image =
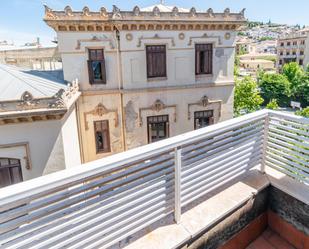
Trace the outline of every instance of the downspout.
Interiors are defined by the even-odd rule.
[[[120,34],[118,29],[115,24],[115,26],[114,26],[116,41],[117,61],[117,65],[118,83],[118,87],[120,100],[121,114],[121,125],[122,143],[122,147],[125,152],[127,150],[125,132],[125,116],[123,102],[124,104],[123,97],[123,86],[122,67],[121,53],[120,48],[121,50],[120,41]]]

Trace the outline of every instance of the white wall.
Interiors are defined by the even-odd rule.
[[[231,31],[120,31],[121,60],[122,66],[122,76],[124,84],[124,89],[131,89],[158,86],[170,86],[207,83],[234,82],[233,73],[235,37],[235,32]],[[79,79],[81,90],[95,90],[118,89],[119,85],[117,66],[117,56],[115,33],[111,32],[106,32],[102,33],[96,32],[58,32],[58,37],[59,51],[62,57],[65,80],[71,81],[77,78]],[[147,80],[146,69],[146,57],[145,46],[149,44],[165,44],[167,47],[167,79],[161,80],[156,80],[155,83]],[[90,85],[87,66],[88,54],[87,48],[103,48],[105,54],[107,78],[107,85]],[[195,43],[214,43],[213,64],[213,73],[211,76],[195,78]],[[185,37],[182,41],[179,37],[179,33],[184,33]],[[131,41],[126,38],[127,34],[131,34],[133,38]],[[230,39],[226,38],[226,34],[230,34]],[[161,38],[152,38],[156,35]],[[100,40],[92,40],[95,37]],[[205,33],[207,37],[202,37]],[[78,41],[80,45],[78,48]]]
[[[80,156],[78,138],[75,109],[74,108],[68,112],[62,120],[50,121],[46,121],[5,125],[0,126],[0,157],[10,157],[14,155],[23,162],[24,158],[20,158],[19,153],[17,153],[19,146],[8,148],[1,148],[11,144],[28,143],[32,168],[30,170],[26,169],[23,163],[22,171],[24,180],[32,179],[33,178],[80,164]],[[9,154],[8,151],[12,151]]]

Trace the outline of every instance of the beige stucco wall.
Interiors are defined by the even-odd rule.
[[[62,59],[65,79],[70,82],[78,77],[82,94],[78,102],[82,150],[84,161],[90,161],[148,143],[146,116],[168,114],[169,116],[170,136],[174,136],[194,129],[193,115],[194,111],[214,109],[215,123],[233,117],[233,100],[234,78],[233,74],[235,37],[237,32],[227,30],[215,31],[182,31],[168,30],[138,31],[120,31],[120,52],[117,52],[117,45],[116,32],[58,32],[58,44]],[[162,79],[148,80],[146,70],[146,57],[145,46],[153,44],[165,44],[167,48],[167,77]],[[102,85],[90,85],[89,80],[87,64],[89,48],[97,48],[104,49],[107,83]],[[213,75],[195,77],[195,43],[213,43]],[[111,152],[96,154],[93,122],[100,120],[109,120]],[[166,105],[176,105],[176,122],[174,122],[174,108],[169,108],[158,112],[146,110],[142,114],[143,124],[140,128],[138,117],[140,108],[149,108],[156,100],[160,100]],[[221,100],[221,117],[219,117],[220,107],[219,103],[210,104],[206,107],[195,105],[191,107],[191,120],[188,120],[188,104],[198,102],[205,95],[211,100]],[[119,124],[115,125],[115,112],[108,112],[100,116],[94,113],[95,108],[100,102],[108,110],[116,110],[118,114]],[[124,122],[124,128],[122,124],[122,111]],[[125,137],[126,144],[123,144],[123,137]],[[89,125],[86,130],[86,121]]]
[[[195,88],[188,87],[184,88],[146,91],[128,91],[123,94],[123,104],[125,123],[125,129],[124,129],[126,144],[126,149],[134,148],[148,143],[147,124],[147,116],[162,115],[169,115],[169,136],[171,137],[189,131],[194,130],[194,111],[214,110],[214,117],[216,123],[233,117],[233,91],[234,87],[231,83],[230,85],[214,86]],[[81,123],[81,132],[84,155],[85,155],[85,161],[92,161],[109,155],[115,153],[123,151],[121,114],[120,93],[113,94],[81,96],[79,100]],[[111,153],[102,153],[96,154],[94,135],[94,127],[93,122],[98,120],[109,120]],[[100,102],[108,109],[114,108],[118,109],[119,125],[115,128],[115,117],[114,113],[108,113],[102,116],[96,115],[87,115],[85,120],[84,112],[91,112]],[[198,103],[204,95],[207,95],[210,101],[222,100],[222,104],[218,103],[211,103],[205,107],[198,105],[192,105],[190,108],[190,121],[188,118],[188,103]],[[139,112],[139,108],[149,108],[157,100],[161,100],[166,106],[177,106],[175,107],[167,108],[160,111],[147,110]],[[139,125],[139,113],[141,113],[142,122],[142,126]],[[88,130],[85,129],[85,122],[88,122]],[[173,120],[176,113],[176,122]],[[220,106],[221,108],[221,117],[220,114]]]
[[[5,125],[1,126],[0,133],[0,157],[13,157],[21,160],[23,179],[27,180],[47,174],[56,171],[67,168],[72,167],[81,163],[76,120],[76,112],[74,106],[73,106],[68,113],[64,116],[62,120],[46,121]],[[26,164],[24,156],[29,156],[31,165],[31,169],[26,169]],[[26,151],[25,146],[19,144],[28,144],[28,152]]]

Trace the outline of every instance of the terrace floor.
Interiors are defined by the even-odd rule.
[[[270,229],[268,227],[268,229],[264,231],[262,235],[250,244],[246,249],[296,249],[292,245],[282,238],[276,233]]]

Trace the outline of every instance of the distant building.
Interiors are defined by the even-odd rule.
[[[81,163],[80,156],[78,129],[76,115],[75,102],[80,95],[77,84],[66,85],[64,81],[54,77],[49,74],[33,70],[23,70],[14,66],[0,65],[0,188],[12,184],[44,175],[59,170],[72,167]]]
[[[45,48],[39,47],[33,44],[28,44],[28,46],[24,46],[20,47],[12,45],[0,45],[0,63],[5,64],[13,65],[30,69],[39,70],[57,70],[62,69],[62,64],[60,55],[57,47],[47,47]]]
[[[278,41],[277,46],[277,54],[278,58],[277,67],[279,71],[281,70],[284,64],[292,62],[297,62],[300,66],[304,66],[308,65],[309,61],[309,28],[293,32],[287,35],[281,36]]]
[[[246,38],[240,37],[236,42],[236,54],[239,55],[249,53],[255,52],[255,51],[254,44],[253,46],[254,41],[248,38]]]
[[[267,41],[262,41],[257,43],[255,47],[255,53],[267,53],[275,55],[277,54],[277,40],[265,40]]]
[[[240,66],[240,75],[244,75],[243,76],[247,75],[256,76],[258,71],[261,70],[269,72],[275,72],[276,70],[275,65],[276,55],[267,53],[250,53],[248,54],[241,55],[239,56]]]
[[[233,102],[234,80],[233,73],[236,31],[246,22],[244,11],[232,14],[228,8],[222,13],[214,13],[212,8],[205,12],[198,11],[194,8],[186,9],[159,4],[144,8],[134,7],[133,11],[122,11],[115,6],[110,13],[103,7],[98,11],[90,11],[87,6],[81,11],[73,11],[69,6],[63,11],[54,11],[47,6],[44,21],[57,32],[59,49],[62,59],[65,80],[70,81],[78,77],[82,94],[78,102],[81,147],[84,161],[90,161],[132,148],[157,141],[228,119],[233,118]]]

